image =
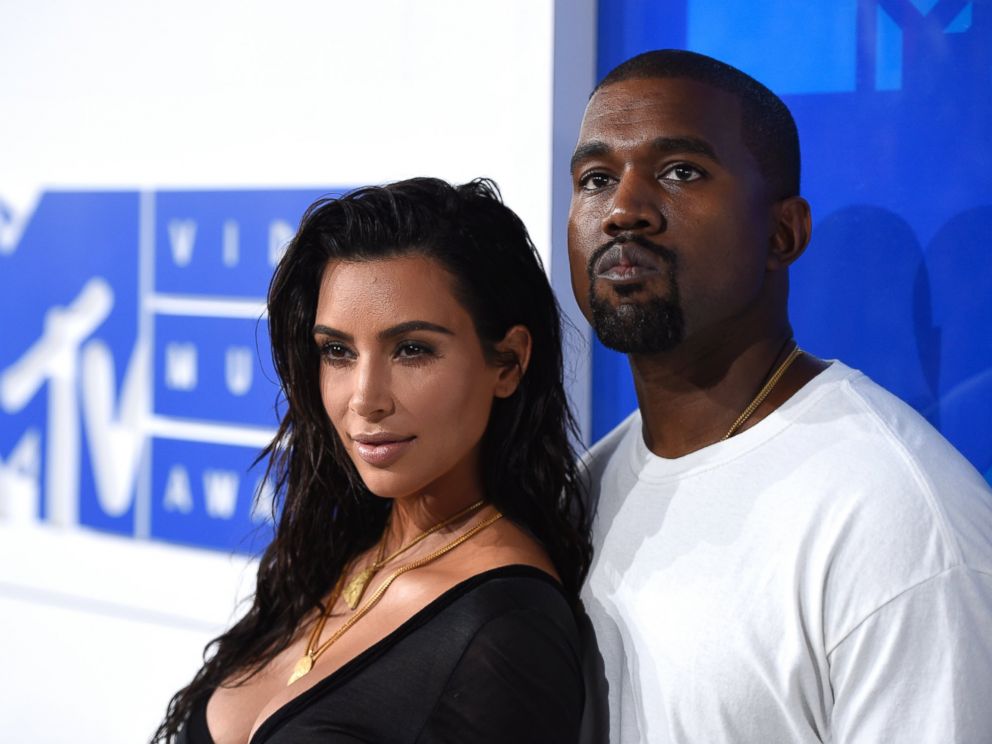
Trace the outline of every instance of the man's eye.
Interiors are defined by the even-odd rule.
[[[610,181],[610,177],[601,173],[591,173],[581,178],[579,182],[580,189],[585,190],[594,190],[605,187]]]
[[[704,175],[697,167],[682,163],[671,166],[661,174],[661,178],[666,180],[682,182],[689,182],[697,180]]]

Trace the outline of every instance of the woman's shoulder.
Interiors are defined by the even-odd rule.
[[[450,560],[436,566],[420,579],[424,584],[448,588],[437,599],[437,610],[456,601],[460,606],[460,612],[465,613],[470,608],[477,620],[509,614],[535,612],[573,622],[571,603],[546,552],[531,535],[508,520],[504,519],[469,551],[457,556],[453,553]]]
[[[433,607],[438,613],[450,607],[455,607],[457,615],[465,620],[471,619],[478,623],[484,623],[510,615],[542,615],[574,625],[574,619],[569,600],[557,578],[542,568],[526,563],[509,563],[481,571],[461,580],[436,600]]]
[[[545,573],[557,582],[558,576],[553,563],[540,543],[526,530],[505,517],[498,520],[487,529],[473,538],[471,542],[460,547],[430,567],[438,579],[451,585],[499,567],[511,565],[526,565]]]
[[[568,599],[555,578],[533,566],[516,564],[490,569],[463,582],[461,600],[452,606],[453,628],[443,628],[445,638],[461,636],[456,659],[449,668],[443,688],[418,741],[469,740],[491,742],[576,742],[584,698],[579,633]],[[488,732],[481,740],[478,731]]]
[[[568,656],[578,655],[580,651],[579,630],[569,597],[555,576],[533,565],[513,563],[487,569],[461,580],[430,603],[407,624],[407,630],[413,634],[444,637],[446,643],[464,648],[487,646],[501,639],[512,640],[518,650],[534,644],[540,646],[553,645]],[[417,628],[423,628],[424,633],[417,633]]]

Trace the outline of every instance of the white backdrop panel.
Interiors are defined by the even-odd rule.
[[[17,0],[0,5],[0,274],[10,272],[25,228],[45,191],[320,188],[390,181],[416,175],[434,175],[458,182],[485,174],[498,180],[508,204],[522,216],[546,260],[550,245],[554,2],[550,0],[455,1],[269,2],[175,0],[169,4],[115,0]],[[14,485],[22,492],[50,487],[31,467],[14,473],[11,438],[0,451],[0,545],[0,714],[4,741],[129,743],[147,740],[172,692],[194,672],[204,643],[230,621],[236,598],[250,592],[252,565],[243,558],[77,528],[59,529],[38,520],[37,509],[2,508]],[[51,272],[72,271],[71,266],[50,266],[16,280],[44,294]]]

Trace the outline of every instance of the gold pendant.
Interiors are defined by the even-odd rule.
[[[360,602],[368,583],[375,574],[377,569],[373,566],[370,566],[357,574],[347,585],[341,595],[344,600],[350,609],[354,610]]]
[[[307,674],[313,668],[313,658],[308,654],[298,660],[295,666],[294,670],[287,683],[287,686],[291,685],[296,681]]]

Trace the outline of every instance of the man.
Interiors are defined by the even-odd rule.
[[[799,196],[799,148],[795,124],[785,105],[762,85],[730,66],[690,52],[660,51],[637,56],[610,72],[588,103],[573,159],[569,246],[575,295],[604,345],[628,353],[640,409],[593,449],[589,462],[596,513],[595,559],[583,598],[598,638],[600,682],[606,682],[608,705],[589,740],[613,742],[771,743],[796,742],[992,742],[992,494],[978,473],[916,413],[855,370],[799,351],[787,316],[788,268],[804,251],[811,233],[809,205]]]

